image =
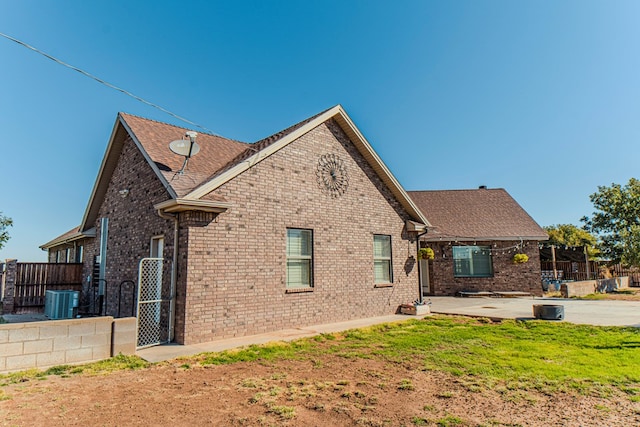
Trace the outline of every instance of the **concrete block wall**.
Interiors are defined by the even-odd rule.
[[[88,318],[25,323],[5,324],[0,325],[0,373],[36,368],[43,369],[59,365],[77,364],[106,359],[119,353],[134,354],[136,337],[136,318],[114,319],[110,317]]]
[[[135,354],[137,343],[137,318],[133,317],[126,318],[113,319],[111,356],[115,356],[119,354],[128,355]]]
[[[561,293],[564,298],[579,297],[596,293],[604,293],[611,292],[617,289],[628,287],[629,277],[624,276],[616,278],[573,282],[567,282],[562,284],[560,290]]]

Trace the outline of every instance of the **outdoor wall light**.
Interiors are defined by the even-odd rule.
[[[123,198],[125,198],[129,195],[130,191],[129,189],[123,189],[118,191],[119,195]]]

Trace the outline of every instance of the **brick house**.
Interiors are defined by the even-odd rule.
[[[410,196],[430,222],[429,232],[420,238],[421,246],[433,249],[435,258],[430,261],[421,260],[421,270],[428,273],[422,274],[422,287],[424,295],[453,295],[463,291],[515,291],[542,295],[540,262],[538,242],[548,240],[548,235],[504,189],[489,189],[481,187],[473,190],[409,191]],[[528,255],[528,262],[520,264],[513,263],[516,252]]]
[[[80,226],[42,246],[49,254],[50,261],[74,260],[83,261],[87,295],[99,295],[84,304],[97,305],[103,314],[114,315],[136,312],[133,283],[156,280],[160,287],[151,321],[157,328],[158,340],[189,344],[289,328],[395,313],[399,305],[419,298],[419,272],[415,257],[418,235],[430,224],[341,107],[336,106],[252,145],[205,133],[194,137],[200,151],[188,159],[169,150],[169,142],[182,139],[191,147],[191,136],[186,136],[186,129],[122,113],[118,115],[92,194]],[[161,260],[159,270],[139,278],[141,259]]]

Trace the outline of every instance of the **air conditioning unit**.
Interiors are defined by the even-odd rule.
[[[52,320],[65,319],[70,319],[76,317],[78,312],[79,298],[79,291],[63,290],[47,290],[45,294],[45,316]]]

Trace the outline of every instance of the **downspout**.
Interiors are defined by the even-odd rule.
[[[179,223],[178,214],[168,214],[159,209],[157,212],[160,217],[168,220],[173,219],[174,223],[173,252],[172,268],[171,273],[170,296],[170,313],[169,336],[169,342],[173,341],[174,337],[175,317],[175,307],[176,291],[177,271],[178,249]]]
[[[420,261],[418,258],[417,262],[418,266],[419,284],[419,297],[418,302],[420,306],[424,303],[423,301],[422,270],[420,265]],[[417,235],[416,242],[416,257],[418,256],[420,247],[420,237],[427,234],[428,230],[426,227],[424,232]]]

